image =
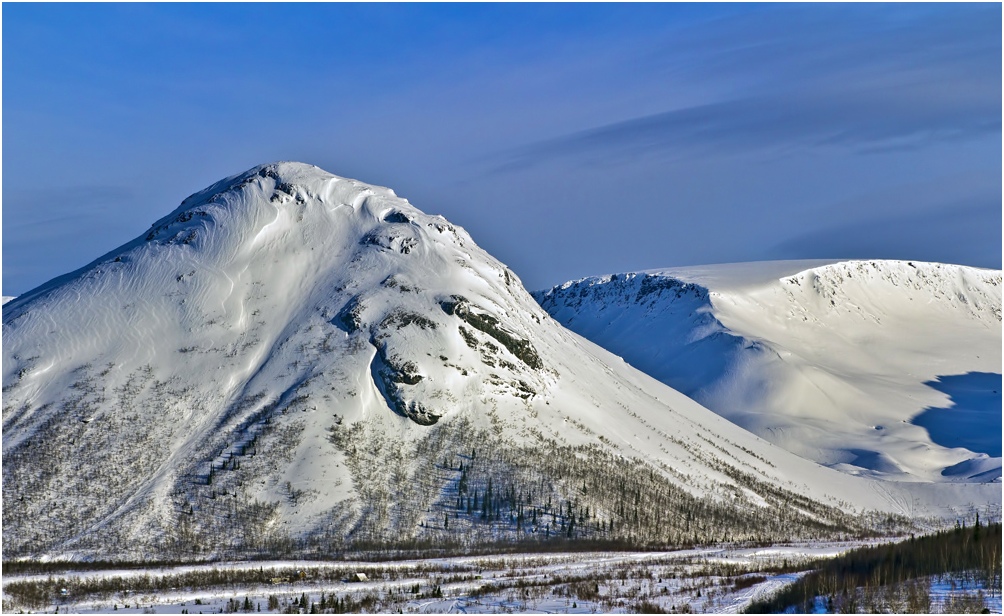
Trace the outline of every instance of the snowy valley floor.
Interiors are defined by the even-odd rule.
[[[370,562],[279,561],[222,563],[158,568],[66,572],[54,574],[4,575],[3,612],[117,613],[202,613],[285,612],[289,613],[376,612],[433,613],[584,613],[737,612],[804,575],[815,559],[833,556],[870,543],[855,542],[744,548],[723,547],[661,552],[517,554]],[[931,611],[937,611],[956,592],[948,581],[931,585]],[[1000,592],[987,593],[986,606],[994,612],[1001,613]]]

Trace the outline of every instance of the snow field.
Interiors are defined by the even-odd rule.
[[[933,263],[890,261],[791,261],[687,267],[590,278],[563,284],[535,296],[558,321],[737,424],[793,453],[850,474],[906,482],[983,482],[1000,480],[1001,334],[1001,271]]]
[[[4,608],[83,613],[181,613],[216,613],[246,599],[266,612],[270,595],[278,598],[280,612],[305,593],[309,602],[318,603],[322,595],[362,603],[366,611],[429,613],[497,613],[503,611],[559,613],[636,612],[643,602],[669,609],[734,613],[756,598],[798,578],[798,567],[816,558],[835,555],[867,543],[863,541],[814,545],[793,545],[764,548],[707,548],[667,552],[516,554],[375,562],[336,562],[282,561],[227,563],[160,568],[87,572],[79,571],[52,575],[4,576]],[[177,575],[188,574],[187,580],[209,579],[220,570],[268,581],[248,583],[236,579],[222,587],[167,588],[156,591],[133,590],[142,582],[153,586],[179,583]],[[28,606],[18,603],[6,587],[23,581],[47,585],[58,598],[55,604]],[[104,580],[106,590],[99,596],[77,594],[87,581]],[[368,582],[349,582],[345,580],[357,571],[368,575]],[[65,587],[68,595],[58,594]]]

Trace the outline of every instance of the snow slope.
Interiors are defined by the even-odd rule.
[[[846,516],[865,509],[908,515],[956,515],[976,507],[999,507],[1000,491],[977,485],[899,486],[856,478],[808,462],[750,434],[560,326],[535,303],[515,275],[442,217],[426,215],[386,188],[374,187],[295,162],[260,166],[193,194],[140,238],[3,306],[3,557],[47,554],[200,557],[317,552],[356,542],[470,542],[567,536],[683,543],[733,537],[772,539],[836,534],[875,525],[876,519]]]
[[[1000,481],[1001,469],[1001,272],[946,264],[891,261],[813,261],[734,264],[660,270],[583,279],[561,285],[535,296],[555,319],[721,415],[794,453],[849,473],[903,481]]]

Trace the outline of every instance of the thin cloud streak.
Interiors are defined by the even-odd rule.
[[[928,146],[940,142],[969,139],[1001,133],[1001,107],[999,99],[942,96],[932,97],[917,89],[896,92],[818,96],[762,97],[690,107],[612,124],[529,145],[505,156],[505,161],[495,171],[522,169],[550,160],[568,158],[605,162],[632,159],[642,155],[681,156],[732,154],[747,151],[782,152],[800,148],[845,147],[856,153]]]
[[[815,7],[772,7],[696,25],[641,53],[632,69],[646,74],[652,83],[673,83],[677,90],[703,93],[703,99],[670,103],[664,112],[654,108],[631,119],[584,127],[498,153],[489,164],[494,172],[524,169],[552,161],[603,164],[632,161],[648,155],[671,160],[696,156],[712,157],[754,153],[769,156],[812,148],[844,147],[850,155],[921,148],[1001,133],[1001,40],[999,7],[966,6],[954,11],[939,7],[915,7],[892,11],[826,5]]]

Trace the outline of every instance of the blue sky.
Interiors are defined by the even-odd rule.
[[[480,5],[176,4],[7,4],[3,12],[3,294],[20,294],[137,236],[186,196],[225,176],[274,160],[301,160],[337,174],[391,187],[418,207],[466,227],[478,243],[512,267],[532,290],[586,275],[700,263],[799,258],[900,258],[1001,267],[1001,6],[997,4],[643,4]]]

